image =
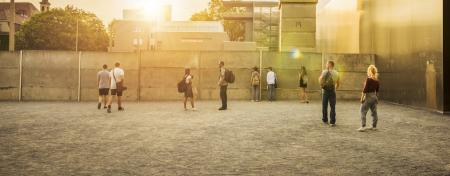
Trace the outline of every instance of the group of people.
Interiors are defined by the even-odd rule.
[[[365,82],[360,101],[361,103],[360,111],[361,119],[361,127],[357,130],[361,132],[368,130],[377,130],[378,117],[377,112],[378,96],[380,84],[378,78],[378,73],[377,68],[373,65],[369,65],[367,72],[367,78]],[[124,78],[124,70],[120,68],[120,63],[117,62],[112,70],[107,70],[107,65],[103,65],[103,70],[97,73],[99,90],[99,96],[98,109],[101,108],[102,103],[104,103],[104,108],[111,114],[111,104],[116,96],[117,98],[118,108],[119,112],[124,110],[121,103],[121,99],[123,92],[127,88],[123,86]],[[328,61],[325,70],[323,70],[319,78],[319,83],[322,89],[322,122],[332,127],[336,126],[336,91],[340,85],[340,77],[338,71],[335,70],[335,63],[332,61]],[[220,60],[219,65],[218,85],[220,88],[220,93],[221,107],[217,110],[222,111],[227,110],[228,106],[227,101],[227,93],[228,85],[233,82],[229,80],[229,76],[232,72],[225,68],[225,63]],[[185,85],[183,90],[184,96],[184,109],[187,110],[187,103],[189,100],[193,111],[195,111],[194,100],[194,94],[192,85],[194,77],[191,73],[189,69],[185,69],[185,73],[182,82]],[[299,95],[303,103],[309,103],[308,96],[306,92],[308,85],[308,74],[306,69],[303,65],[298,74],[298,86],[300,90]],[[252,92],[252,101],[256,102],[260,101],[260,96],[261,76],[257,67],[254,67],[252,72],[250,81]],[[272,67],[269,67],[266,77],[267,85],[267,97],[269,101],[275,101],[275,93],[277,86],[277,77]],[[366,115],[370,109],[373,118],[372,127],[366,128]],[[108,96],[110,91],[112,96]],[[330,106],[330,111],[327,110]],[[233,79],[234,82],[234,74]]]
[[[298,73],[298,78],[299,82],[298,86],[300,91],[299,94],[300,99],[302,103],[309,103],[308,96],[306,90],[308,86],[308,77],[306,69],[303,65]],[[268,67],[268,71],[266,76],[267,88],[267,98],[269,102],[275,101],[275,97],[276,88],[278,87],[276,74],[274,72],[272,67]],[[253,102],[259,102],[260,100],[260,95],[261,77],[260,73],[257,67],[254,67],[252,72],[250,81],[251,85],[252,95],[251,97]]]
[[[115,66],[112,70],[108,70],[108,66],[105,64],[103,65],[102,70],[97,73],[97,81],[99,89],[99,96],[97,108],[100,109],[102,108],[102,102],[103,104],[103,108],[107,110],[108,114],[112,112],[111,107],[113,101],[117,96],[118,111],[123,111],[124,109],[122,106],[122,99],[123,91],[127,89],[123,86],[125,75],[124,69],[120,68],[120,63],[116,61]]]

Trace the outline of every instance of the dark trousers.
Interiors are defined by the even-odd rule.
[[[323,116],[322,121],[326,123],[327,121],[328,123],[328,104],[329,104],[331,108],[330,115],[330,124],[335,124],[336,122],[336,113],[335,109],[336,101],[336,93],[333,89],[333,91],[329,91],[323,90],[322,99],[322,112]]]
[[[227,86],[220,86],[220,96],[222,104],[222,108],[227,108]]]
[[[275,84],[269,84],[268,87],[268,100],[271,101],[275,101],[275,90],[276,92]]]

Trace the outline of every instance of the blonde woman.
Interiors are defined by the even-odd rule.
[[[299,94],[301,102],[304,103],[309,103],[308,96],[306,90],[306,89],[308,85],[308,76],[306,68],[303,66],[302,66],[299,73],[299,86],[300,90]]]
[[[366,80],[362,94],[361,98],[361,102],[362,104],[360,109],[361,115],[361,128],[358,129],[358,131],[363,132],[367,130],[376,130],[377,128],[378,115],[377,112],[378,96],[380,84],[378,78],[378,73],[377,69],[374,65],[370,65],[367,71],[368,77]],[[370,128],[366,128],[366,115],[369,110],[370,109],[372,117],[373,117],[372,127]]]

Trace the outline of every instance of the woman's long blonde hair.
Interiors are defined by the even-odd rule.
[[[370,65],[367,70],[367,73],[369,77],[375,80],[378,80],[378,75],[379,77],[378,70],[375,65]]]

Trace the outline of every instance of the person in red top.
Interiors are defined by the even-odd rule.
[[[370,65],[367,71],[368,77],[366,80],[362,94],[361,98],[361,102],[362,104],[360,109],[361,115],[361,125],[362,125],[358,130],[358,131],[363,132],[367,130],[376,130],[377,128],[378,116],[377,112],[378,96],[380,84],[378,78],[378,73],[377,69],[374,65]],[[373,117],[372,127],[370,128],[366,128],[366,116],[369,109],[370,109],[372,117]]]

